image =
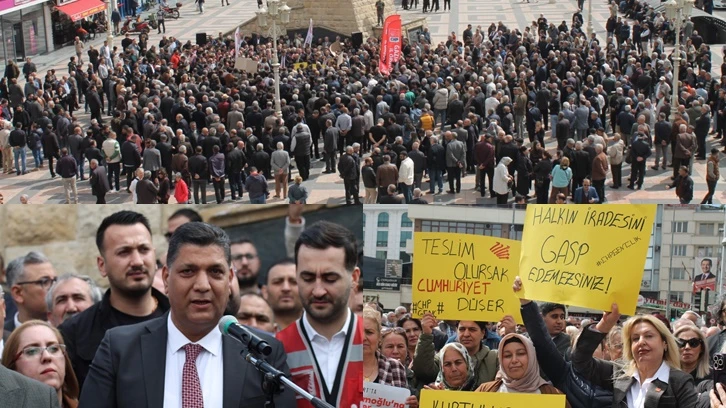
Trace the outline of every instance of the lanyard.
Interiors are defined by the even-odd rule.
[[[346,364],[349,345],[354,329],[354,324],[355,318],[352,313],[348,323],[348,328],[345,339],[344,347],[341,354],[335,377],[332,391],[329,392],[315,353],[304,326],[301,321],[300,328],[304,336],[303,336],[308,347],[312,352],[313,360],[321,381],[324,395],[326,402],[334,406],[336,406],[337,397],[340,391],[343,371]]]

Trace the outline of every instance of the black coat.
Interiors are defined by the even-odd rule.
[[[141,164],[141,158],[140,154],[137,149],[136,144],[129,141],[125,141],[121,147],[122,162],[124,166],[138,168]]]
[[[58,327],[63,336],[66,346],[66,352],[72,364],[74,372],[81,387],[86,378],[90,365],[102,340],[109,329],[119,326],[120,324],[115,318],[110,301],[110,288],[105,294],[102,300],[80,313],[67,320]],[[152,294],[158,301],[157,313],[166,313],[170,308],[168,298],[152,287]]]

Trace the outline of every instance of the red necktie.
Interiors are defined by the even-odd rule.
[[[196,365],[196,360],[203,348],[198,344],[189,343],[184,346],[186,356],[186,360],[183,367],[182,386],[182,408],[203,408],[203,397]]]

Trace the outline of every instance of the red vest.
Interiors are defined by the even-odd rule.
[[[325,401],[321,377],[313,358],[313,350],[309,348],[301,329],[302,323],[301,318],[281,332],[277,333],[276,338],[282,342],[287,355],[287,362],[291,372],[292,381],[311,394]],[[347,355],[339,357],[345,359],[342,375],[342,379],[336,401],[332,405],[339,408],[349,408],[354,404],[358,407],[362,405],[363,393],[363,355],[362,351],[363,331],[363,319],[351,313],[354,320],[354,332],[350,337]],[[313,408],[312,404],[298,395],[297,400],[297,408]]]

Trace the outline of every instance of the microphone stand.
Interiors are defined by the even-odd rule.
[[[289,379],[285,374],[268,363],[257,353],[246,348],[241,351],[241,356],[263,374],[263,378],[262,389],[266,391],[268,400],[265,404],[265,408],[275,408],[274,395],[283,392],[283,385],[285,385],[307,400],[316,408],[333,408],[330,404],[312,395],[301,388]]]

